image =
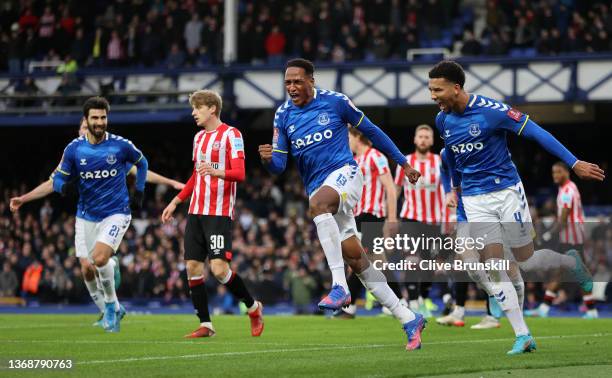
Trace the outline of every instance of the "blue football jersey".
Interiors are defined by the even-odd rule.
[[[507,146],[506,136],[509,131],[519,135],[530,117],[504,104],[480,95],[471,94],[465,111],[461,114],[439,112],[436,118],[436,126],[445,142],[447,153],[452,153],[457,171],[461,174],[461,189],[463,195],[475,195],[494,192],[507,188],[519,182],[520,178]]]
[[[454,172],[455,168],[453,163],[449,161],[448,153],[444,147],[440,153],[442,163],[441,166],[441,171],[449,177],[456,176]],[[457,222],[467,222],[467,216],[463,205],[461,192],[460,190],[456,192],[457,200],[457,205],[456,212]],[[452,182],[452,186],[455,188],[457,183]]]
[[[275,152],[290,153],[295,159],[306,190],[309,195],[322,185],[325,179],[335,170],[348,164],[357,166],[349,147],[347,124],[357,127],[365,115],[343,94],[323,89],[315,89],[313,99],[306,105],[302,107],[297,107],[288,100],[277,109],[274,120],[274,129],[273,148]]]
[[[117,135],[106,133],[105,140],[98,144],[90,144],[85,135],[75,139],[65,148],[62,160],[52,177],[61,174],[68,180],[78,177],[78,184],[79,198],[77,208],[77,217],[87,220],[97,222],[113,214],[130,214],[129,195],[126,180],[126,176],[131,166],[143,158],[141,151],[134,146],[131,141]]]

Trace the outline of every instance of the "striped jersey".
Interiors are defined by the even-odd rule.
[[[557,198],[557,216],[560,221],[563,209],[569,209],[569,213],[565,227],[560,231],[559,238],[560,242],[566,244],[576,245],[584,243],[584,214],[581,201],[581,197],[578,189],[574,182],[569,179],[566,183],[559,187]]]
[[[402,167],[398,166],[396,170],[395,184],[403,187],[404,200],[400,213],[401,218],[408,219],[430,224],[437,224],[442,221],[443,193],[440,174],[441,162],[440,156],[429,152],[424,160],[419,160],[415,153],[406,156],[408,164],[422,174],[416,184],[411,184],[408,179],[404,174]]]
[[[229,167],[231,160],[236,158],[245,159],[243,137],[239,130],[226,124],[222,123],[218,128],[212,131],[203,130],[197,133],[194,138],[192,156],[195,168],[204,163],[210,163],[214,169],[225,170]],[[221,178],[213,177],[209,175],[203,176],[196,174],[193,191],[191,197],[188,213],[198,215],[225,216],[233,218],[233,212],[236,198],[237,182],[233,181],[227,181]]]
[[[383,219],[386,215],[386,195],[380,176],[390,172],[389,164],[386,157],[379,151],[374,148],[369,147],[364,154],[354,157],[361,170],[364,178],[364,185],[362,191],[361,199],[357,204],[354,210],[354,215],[357,216],[363,213],[368,213]]]

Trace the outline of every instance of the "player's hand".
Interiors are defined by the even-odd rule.
[[[173,214],[177,206],[173,203],[175,202],[170,202],[166,208],[163,211],[161,218],[162,223],[166,223],[172,220],[173,220]]]
[[[10,205],[9,205],[11,213],[12,212],[16,212],[24,203],[22,196],[18,196],[20,197],[14,197],[10,199]]]
[[[405,176],[406,176],[411,184],[415,184],[418,180],[421,175],[419,171],[418,171],[412,167],[407,163],[406,163],[404,167],[403,166]]]
[[[259,147],[258,148],[261,160],[267,163],[268,163],[272,160],[272,156],[273,150],[272,145],[268,144],[263,144],[265,145],[259,145]]]
[[[453,208],[457,207],[457,197],[454,191],[450,191],[452,192],[446,193],[445,200],[445,206],[449,208]]]
[[[144,196],[144,192],[142,191],[135,191],[132,196],[130,202],[130,203],[132,210],[139,209],[141,209],[143,204]]]
[[[171,186],[176,190],[182,190],[185,186],[185,184],[177,181],[175,180],[171,180]]]
[[[196,169],[197,173],[202,176],[206,176],[209,175],[215,177],[220,177],[221,175],[219,170],[214,169],[210,163],[206,162],[198,164],[198,165]]]
[[[603,181],[605,178],[605,172],[596,164],[590,163],[583,161],[578,160],[574,166],[573,169],[577,176],[584,180],[592,180]]]
[[[393,220],[386,219],[384,223],[383,228],[383,236],[386,237],[394,237],[399,231],[399,223],[397,219]]]

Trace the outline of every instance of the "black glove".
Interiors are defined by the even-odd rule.
[[[73,197],[78,191],[77,187],[78,179],[75,178],[65,182],[63,186],[61,188],[60,195],[64,197]]]
[[[144,197],[144,192],[142,191],[134,191],[131,197],[130,204],[132,209],[138,209],[142,208]]]

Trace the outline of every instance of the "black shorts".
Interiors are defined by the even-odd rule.
[[[358,231],[362,233],[361,227],[362,223],[366,223],[370,222],[373,223],[378,222],[383,223],[385,222],[385,218],[380,218],[372,214],[368,213],[361,213],[360,215],[355,218],[356,223]]]
[[[194,260],[204,262],[207,256],[210,259],[223,259],[227,261],[231,261],[232,255],[232,221],[230,217],[218,216],[199,215],[189,214],[187,217],[187,221],[184,240],[185,260]]]

